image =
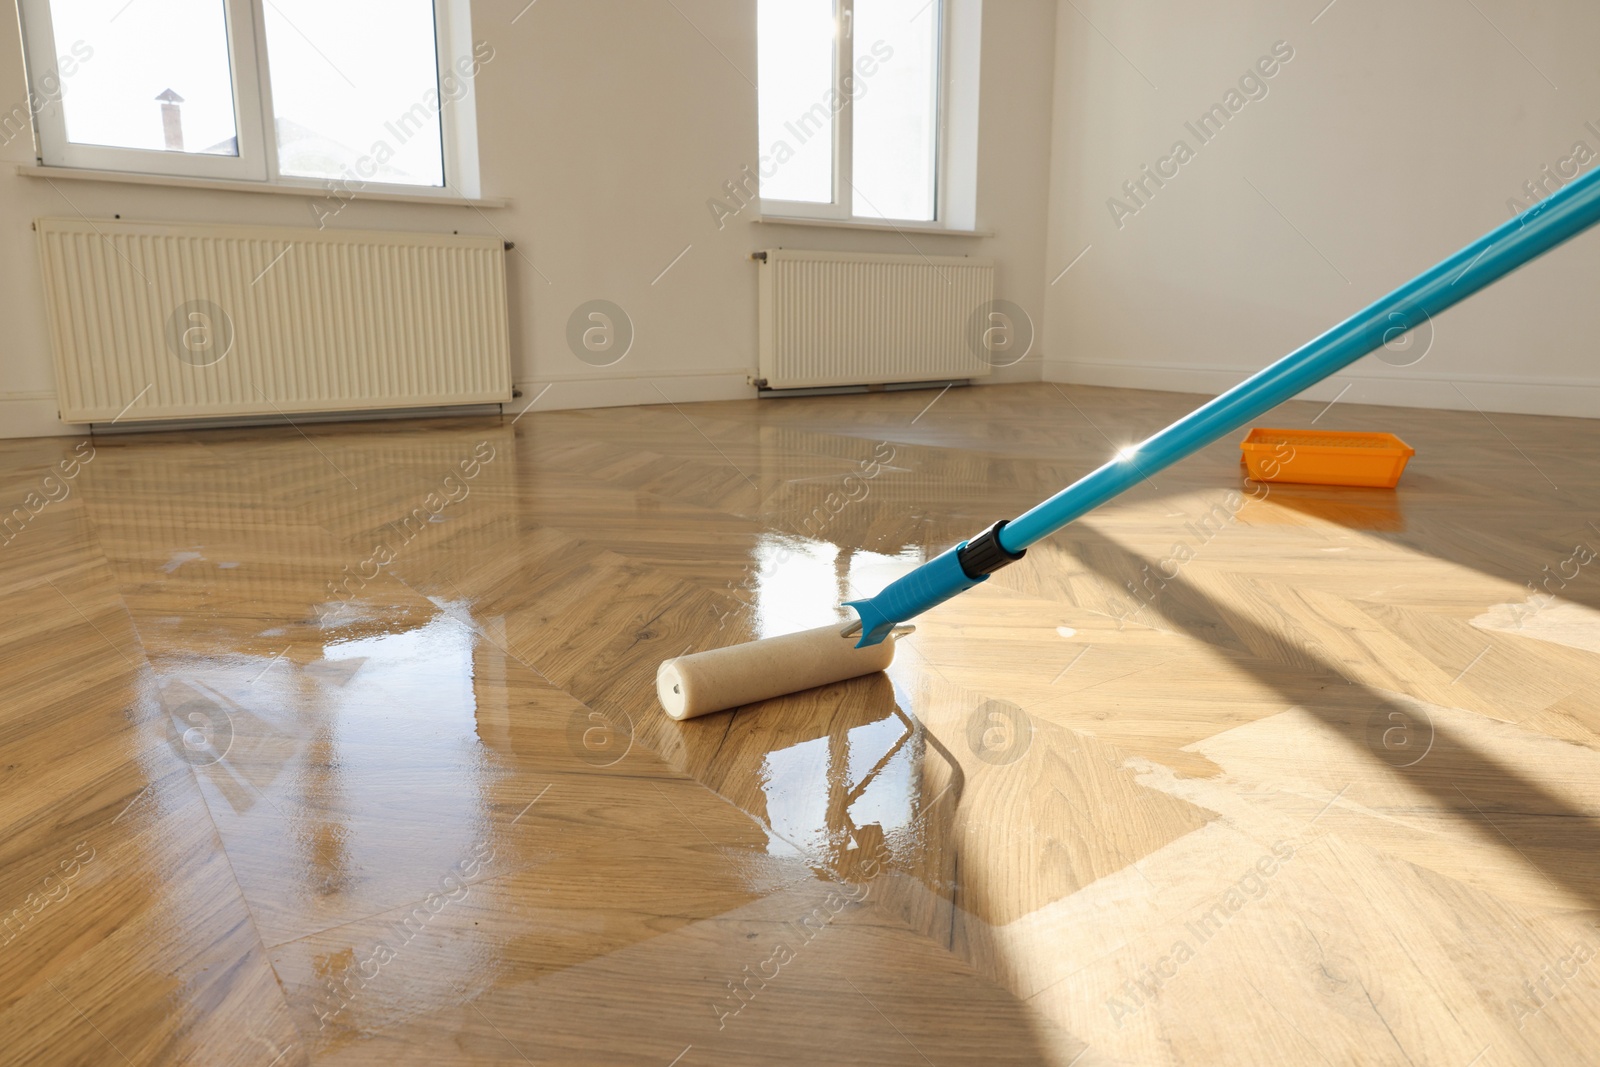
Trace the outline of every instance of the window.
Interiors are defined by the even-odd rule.
[[[758,0],[758,124],[762,214],[844,220],[889,220],[971,226],[970,196],[972,160],[953,160],[976,142],[967,119],[975,119],[976,0]],[[956,30],[970,30],[959,43],[953,35]]]
[[[30,0],[21,3],[42,164],[196,177],[229,178],[356,190],[374,183],[468,197],[478,195],[471,87],[479,68],[494,56],[488,46],[471,47],[466,0]]]

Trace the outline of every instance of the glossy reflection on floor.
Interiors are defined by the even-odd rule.
[[[1599,426],[1588,422],[1335,406],[1318,425],[1400,431],[1419,453],[1398,492],[1245,484],[1232,445],[1213,447],[1031,551],[1026,561],[922,619],[889,673],[679,725],[654,707],[653,668],[664,657],[821,624],[950,543],[1025,507],[1190,408],[1193,397],[1044,385],[918,393],[405,422],[0,443],[5,629],[0,808],[0,1062],[718,1064],[1586,1063],[1600,1032],[1600,760],[1596,756],[1600,634]],[[1290,404],[1264,422],[1301,425],[1322,407]]]

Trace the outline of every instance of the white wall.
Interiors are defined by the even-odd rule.
[[[906,240],[895,234],[751,225],[748,210],[719,230],[705,202],[756,157],[755,0],[542,0],[523,11],[527,0],[478,0],[473,6],[473,37],[495,48],[475,85],[484,195],[512,198],[507,210],[354,201],[329,222],[329,227],[500,234],[517,243],[510,261],[515,379],[528,397],[553,380],[541,407],[660,402],[657,386],[675,401],[755,395],[744,379],[756,363],[756,273],[748,253],[768,246],[907,252]],[[308,201],[297,197],[18,177],[13,164],[32,161],[32,145],[18,137],[0,150],[0,413],[0,436],[71,432],[58,422],[31,220],[49,215],[293,225],[315,224]],[[995,237],[915,236],[915,246],[928,253],[986,255],[999,261],[998,294],[1029,310],[1042,332],[1044,233],[1039,221],[1047,198],[1055,11],[1052,0],[988,0],[984,13],[978,223]],[[566,318],[579,304],[600,297],[621,305],[635,323],[636,340],[626,359],[599,370],[576,359],[565,342]],[[0,26],[0,108],[26,101],[26,86],[14,21]],[[999,380],[1038,379],[1038,354],[999,375]],[[689,252],[653,286],[652,281],[687,245]]]
[[[1087,245],[1092,248],[1066,276],[1048,288],[1046,379],[1199,392],[1217,392],[1294,348],[1509,217],[1507,200],[1581,141],[1600,153],[1600,67],[1594,60],[1600,8],[1589,0],[1335,0],[1221,0],[1211,3],[1075,0],[1058,6],[1047,276],[1051,278]],[[1468,408],[1463,392],[1485,410],[1600,416],[1600,374],[1594,355],[1600,327],[1600,235],[1591,232],[1440,317],[1427,357],[1407,368],[1387,366],[1372,356],[1308,395],[1330,398],[1352,380],[1346,401]],[[1280,39],[1294,47],[1294,58],[1229,123],[1119,228],[1106,201],[1181,138],[1199,144],[1186,128]]]

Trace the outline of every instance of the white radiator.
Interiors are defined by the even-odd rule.
[[[993,299],[994,269],[992,260],[965,257],[844,253],[767,249],[759,271],[759,377],[771,389],[977,378],[988,376],[994,364],[982,352],[981,339]]]
[[[62,420],[92,422],[402,409],[509,401],[511,387],[503,241],[495,238],[220,225],[169,225],[81,219],[38,219],[36,224]]]

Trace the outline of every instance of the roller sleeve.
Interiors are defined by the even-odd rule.
[[[841,624],[837,623],[815,629],[669,659],[659,666],[657,680],[658,697],[667,715],[680,721],[883,670],[892,663],[894,640],[858,649],[853,638],[840,637]]]

